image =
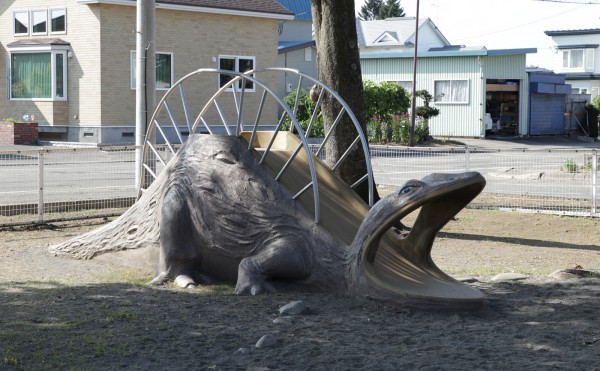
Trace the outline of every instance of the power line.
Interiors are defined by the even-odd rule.
[[[456,40],[461,41],[459,40],[464,40],[486,36],[492,35],[504,32],[523,27],[536,23],[544,21],[559,16],[563,16],[567,13],[577,10],[581,8],[587,4],[578,3],[574,3],[582,6],[575,7],[566,11],[563,11],[547,17],[538,19],[525,23],[499,30],[487,33],[477,35],[473,36],[464,37]],[[565,0],[533,0],[535,1],[558,2],[568,2]],[[592,4],[600,5],[600,2]]]

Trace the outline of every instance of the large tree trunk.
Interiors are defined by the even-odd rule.
[[[312,0],[312,15],[316,38],[318,79],[337,92],[349,105],[361,125],[362,130],[366,133],[363,86],[362,81],[359,50],[357,39],[354,0]],[[330,164],[336,163],[357,136],[349,116],[345,114],[343,119],[337,127],[327,146],[327,159]],[[361,148],[352,152],[351,156],[335,171],[347,184],[352,184],[368,172]],[[325,95],[323,100],[322,109],[326,130],[328,130],[340,111],[341,107],[331,96]],[[356,191],[364,200],[368,201],[368,183],[364,181]],[[375,199],[378,200],[377,191]]]

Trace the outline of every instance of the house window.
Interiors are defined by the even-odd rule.
[[[172,61],[173,57],[173,53],[156,52],[156,84],[155,86],[156,90],[168,90],[173,85],[173,65]],[[136,90],[136,52],[131,50],[131,89]]]
[[[584,52],[583,48],[578,50],[567,50],[563,51],[563,68],[578,69],[576,68],[582,69],[584,65],[583,62],[584,56]]]
[[[13,13],[14,27],[14,35],[17,36],[29,35],[29,16],[28,11],[16,11]]]
[[[222,56],[219,56],[219,69],[226,70],[234,71],[244,73],[248,71],[253,70],[255,65],[255,57]],[[219,74],[219,87],[223,87],[225,85],[234,78],[234,76],[225,74]],[[254,82],[246,80],[245,87],[245,91],[254,91]],[[240,80],[237,87],[239,90],[243,86],[241,85],[242,81]]]
[[[31,19],[32,35],[47,35],[47,21],[48,13],[45,9],[43,10],[35,10],[31,11]]]
[[[563,62],[562,63],[562,67],[566,69],[581,69],[592,70],[594,67],[594,49],[573,49],[571,50],[563,50],[562,55]]]
[[[304,58],[306,62],[308,62],[312,61],[312,48],[310,47],[308,47],[304,49]]]
[[[62,34],[66,33],[66,9],[63,8],[59,9],[49,9],[50,17],[50,34]]]
[[[67,50],[48,51],[12,52],[10,58],[10,98],[14,100],[66,100],[67,96],[66,92],[67,80],[67,67],[66,58]]]
[[[469,80],[439,80],[434,82],[434,95],[436,98],[436,103],[468,103],[469,99]]]

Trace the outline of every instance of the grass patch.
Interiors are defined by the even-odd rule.
[[[152,279],[152,275],[147,272],[135,269],[115,269],[105,274],[100,277],[100,281],[106,283],[120,283],[129,284],[137,286],[147,286]]]

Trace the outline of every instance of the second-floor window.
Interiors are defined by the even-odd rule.
[[[13,14],[14,23],[14,27],[13,31],[15,36],[29,35],[29,11],[15,11]]]
[[[572,49],[568,50],[562,50],[562,67],[565,69],[578,69],[582,70],[585,69],[590,70],[594,68],[594,49]]]
[[[52,34],[66,34],[66,8],[55,8],[53,9],[20,10],[13,12],[13,34],[16,36],[32,36]]]

